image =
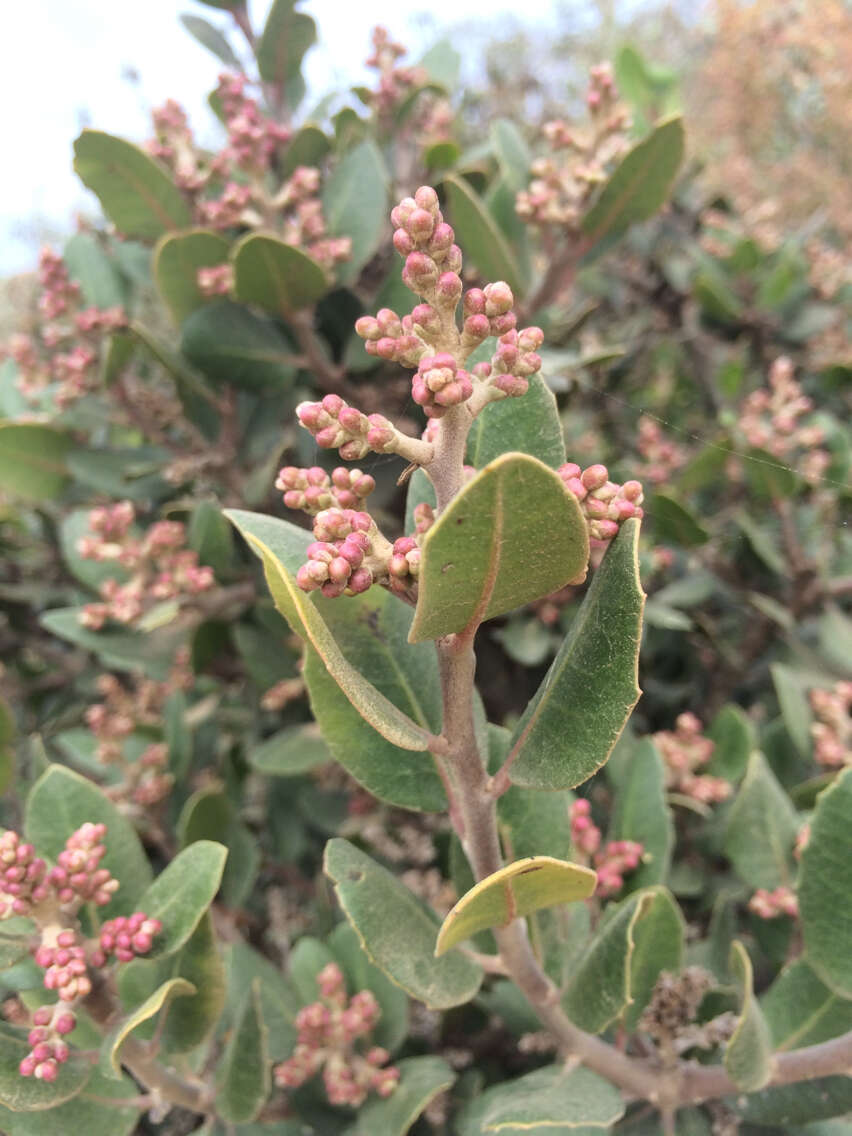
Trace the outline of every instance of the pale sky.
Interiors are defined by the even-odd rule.
[[[204,101],[224,66],[194,40],[178,21],[180,12],[192,12],[222,26],[230,22],[226,13],[193,0],[24,0],[11,6],[5,17],[13,32],[5,38],[0,80],[0,103],[3,107],[4,172],[0,190],[0,275],[32,268],[40,236],[54,232],[57,238],[72,230],[76,210],[96,211],[97,203],[82,187],[72,171],[72,142],[85,124],[141,142],[150,134],[149,109],[173,96],[187,108],[198,137],[211,136],[215,122]],[[467,19],[496,31],[496,20],[517,19],[519,4],[512,0],[466,0],[305,0],[300,8],[314,16],[319,27],[319,44],[307,54],[305,69],[311,97],[364,80],[371,26],[381,22],[419,57],[444,28]],[[524,22],[541,28],[555,19],[556,0],[525,0],[520,7]],[[254,25],[261,28],[270,0],[249,0]],[[122,76],[131,67],[140,77],[135,85]]]

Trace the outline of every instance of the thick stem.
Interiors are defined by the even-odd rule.
[[[464,461],[467,439],[472,421],[471,413],[466,404],[462,404],[449,409],[441,420],[441,424],[435,444],[434,455],[427,472],[436,490],[437,506],[438,512],[442,511],[460,490],[464,481]]]

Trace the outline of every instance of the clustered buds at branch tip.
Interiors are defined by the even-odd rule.
[[[715,749],[715,742],[703,735],[701,722],[692,712],[685,712],[677,717],[674,731],[659,731],[652,736],[664,763],[666,788],[670,791],[679,793],[704,804],[712,804],[726,800],[732,793],[731,784],[722,778],[696,772],[709,761]]]
[[[283,491],[283,502],[289,509],[298,509],[312,515],[333,506],[343,509],[357,508],[375,488],[375,478],[357,469],[337,468],[329,474],[319,466],[304,469],[289,466],[281,469],[275,483],[275,488]]]
[[[839,768],[852,765],[852,681],[839,681],[829,690],[818,688],[810,691],[809,700],[816,719],[809,729],[814,742],[814,758],[824,768]]]
[[[592,548],[602,552],[618,533],[621,523],[631,517],[641,518],[644,514],[641,505],[644,498],[641,482],[630,480],[621,485],[610,481],[607,466],[596,464],[583,469],[575,463],[565,463],[557,471],[569,492],[577,499],[588,524]]]
[[[575,856],[593,862],[597,877],[596,895],[602,898],[610,898],[621,890],[624,884],[624,875],[636,870],[640,863],[644,852],[643,844],[627,840],[611,841],[601,848],[601,832],[592,819],[590,801],[580,797],[572,803],[570,814],[571,841]]]

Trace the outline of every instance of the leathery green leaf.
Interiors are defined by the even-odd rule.
[[[583,218],[582,229],[590,243],[596,244],[608,236],[618,234],[634,223],[648,219],[664,204],[683,158],[685,139],[682,118],[674,116],[659,123],[648,137],[642,140],[628,152],[603,186],[595,202]]]
[[[435,914],[392,874],[346,840],[335,838],[326,845],[324,871],[334,883],[337,897],[371,961],[407,992],[433,1009],[443,1009],[468,1002],[477,992],[484,973],[478,965],[458,952],[437,959],[434,955],[439,925]]]
[[[197,277],[199,269],[222,265],[228,261],[228,242],[218,233],[200,228],[181,233],[164,235],[155,247],[152,264],[153,274],[160,295],[168,308],[174,322],[178,326],[195,310],[209,301],[200,290]]]
[[[219,1114],[226,1120],[235,1123],[245,1123],[255,1119],[270,1092],[271,1070],[268,1049],[268,1032],[263,1020],[260,979],[255,979],[240,1012],[219,1066],[220,1076],[216,1101]]]
[[[138,1007],[115,1027],[105,1041],[106,1048],[105,1052],[108,1057],[110,1067],[116,1075],[120,1075],[120,1051],[123,1044],[134,1030],[143,1023],[160,1013],[172,998],[196,994],[196,988],[191,983],[179,977],[168,980],[160,986]]]
[[[730,1077],[741,1090],[748,1092],[758,1090],[764,1086],[770,1078],[772,1045],[768,1026],[754,997],[751,959],[740,940],[734,940],[731,946],[729,967],[738,987],[740,999],[740,1012],[735,1030],[725,1049],[724,1064]]]
[[[294,632],[306,640],[323,661],[327,670],[355,708],[380,734],[394,745],[406,750],[427,750],[431,734],[402,712],[361,675],[359,671],[347,661],[311,598],[297,587],[293,576],[277,551],[287,554],[280,544],[286,539],[287,525],[277,519],[238,510],[228,510],[225,514],[234,523],[263,563],[267,582],[278,610],[284,615]]]
[[[505,281],[515,292],[521,289],[521,273],[511,249],[482,201],[468,183],[452,175],[445,178],[443,184],[447,192],[450,217],[458,239],[464,248],[466,255],[485,279],[493,281]]]
[[[353,283],[364,266],[375,254],[387,229],[388,195],[389,176],[382,154],[371,138],[350,149],[325,181],[322,196],[324,212],[329,231],[334,237],[350,237],[351,251],[349,258],[337,268],[337,276],[345,283]]]
[[[584,601],[547,675],[514,730],[509,757],[510,780],[523,787],[548,790],[573,788],[586,780],[606,762],[641,692],[638,685],[638,660],[644,598],[639,577],[638,558],[639,520],[627,520],[598,567]]]
[[[441,1057],[421,1056],[404,1059],[396,1064],[401,1077],[391,1097],[382,1099],[372,1095],[360,1110],[354,1136],[405,1136],[417,1118],[437,1095],[450,1087],[457,1076]]]
[[[84,184],[96,194],[105,213],[123,235],[144,240],[154,240],[166,231],[191,227],[192,219],[188,204],[164,167],[138,147],[122,139],[100,131],[85,129],[74,143],[74,169]]]
[[[6,1136],[66,1136],[71,1133],[84,1133],[88,1136],[127,1136],[138,1127],[139,1109],[132,1101],[139,1089],[127,1075],[117,1079],[104,1076],[95,1068],[83,1088],[69,1099],[62,1096],[61,1089],[57,1100],[53,1098],[53,1091],[61,1084],[62,1072],[57,1082],[52,1085],[28,1079],[30,1085],[38,1085],[51,1095],[51,1104],[41,1111],[13,1112],[0,1108],[0,1130]],[[26,1082],[19,1075],[18,1081]]]
[[[329,288],[328,279],[322,267],[304,252],[272,235],[252,234],[237,242],[232,254],[234,273],[234,295],[240,302],[255,305],[278,315],[285,315],[316,303]]]
[[[211,904],[220,884],[228,850],[220,844],[205,840],[199,840],[182,850],[150,886],[139,901],[139,908],[151,918],[158,918],[164,926],[156,937],[149,958],[162,957],[174,953],[187,942]]]
[[[674,826],[665,795],[665,778],[662,760],[653,742],[644,738],[638,745],[627,764],[616,794],[611,839],[636,841],[644,847],[643,862],[629,877],[626,883],[631,890],[664,882],[668,873],[674,841]]]
[[[747,771],[730,811],[724,846],[724,850],[740,877],[752,887],[770,889],[791,883],[793,876],[792,852],[798,829],[798,821],[788,796],[778,782],[762,754],[756,751],[750,758]]]
[[[683,925],[677,908],[668,892],[661,888],[650,888],[608,908],[596,933],[577,962],[562,1002],[567,1013],[576,1024],[590,1032],[598,1033],[627,1013],[634,1026],[662,969],[679,971],[683,955]]]
[[[529,454],[555,470],[566,461],[564,438],[555,396],[539,373],[529,377],[529,389],[521,399],[504,398],[491,403],[479,414],[472,424],[467,443],[467,461],[478,469],[506,452],[519,452]]]
[[[296,0],[273,0],[257,49],[257,59],[261,78],[271,83],[283,83],[298,74],[304,54],[316,41],[316,25],[313,19],[306,14],[296,11]]]
[[[435,949],[436,956],[441,956],[454,946],[483,930],[507,925],[514,919],[541,909],[588,898],[594,891],[597,878],[595,871],[547,856],[530,856],[507,866],[479,882],[456,903],[441,925]]]
[[[774,1051],[789,1051],[822,1042],[852,1030],[852,1001],[841,997],[824,984],[804,959],[799,958],[784,969],[761,999],[761,1009],[771,1032]]]
[[[819,977],[836,993],[846,998],[852,998],[852,909],[849,898],[852,887],[852,832],[849,821],[852,811],[852,767],[842,772],[833,783],[820,794],[810,824],[810,837],[802,854],[798,891],[807,960]]]
[[[410,635],[411,642],[433,639],[471,627],[550,593],[583,574],[589,557],[587,528],[575,499],[566,492],[560,478],[535,457],[511,452],[490,463],[455,497],[423,539],[418,602]]]
[[[460,1114],[458,1126],[459,1136],[486,1136],[490,1133],[503,1133],[507,1136],[520,1136],[524,1133],[558,1136],[592,1136],[608,1131],[623,1116],[625,1107],[618,1089],[590,1070],[558,1064],[541,1069],[490,1088],[472,1101]]]
[[[11,497],[37,501],[55,498],[66,484],[69,476],[65,459],[75,445],[72,436],[50,426],[37,423],[8,421],[0,423],[0,489]]]

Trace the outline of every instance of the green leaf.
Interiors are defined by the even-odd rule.
[[[647,512],[653,523],[656,538],[660,543],[667,542],[689,548],[706,543],[710,536],[707,530],[697,522],[692,513],[670,496],[655,492],[648,507]]]
[[[223,515],[220,507],[212,501],[201,501],[195,507],[190,518],[187,535],[189,546],[197,553],[200,563],[212,567],[218,577],[227,574],[233,565],[234,545],[233,529]]]
[[[431,80],[442,86],[448,91],[454,89],[458,81],[461,63],[461,55],[448,37],[433,44],[422,56],[417,65],[425,70]]]
[[[306,124],[295,133],[287,145],[281,164],[281,172],[284,177],[290,177],[298,166],[319,167],[331,148],[331,143],[326,134],[315,125]]]
[[[544,793],[513,786],[498,799],[498,822],[502,843],[512,857],[545,855],[567,860],[571,854],[570,823],[570,808],[575,796],[568,791]],[[501,730],[508,745],[509,731]],[[492,731],[500,727],[489,727]]]
[[[433,1056],[410,1057],[397,1063],[400,1079],[394,1091],[388,1098],[382,1099],[372,1095],[359,1111],[357,1125],[351,1136],[405,1136],[417,1118],[437,1095],[451,1087],[457,1076],[442,1058]]]
[[[68,480],[66,458],[69,451],[74,448],[74,441],[70,435],[49,426],[28,422],[8,422],[0,422],[0,491],[14,499],[41,501],[57,497]]]
[[[0,939],[0,971],[5,970],[15,965],[30,954],[29,942],[27,938],[15,938],[2,935]]]
[[[179,632],[171,630],[157,635],[131,631],[93,631],[81,625],[79,618],[82,608],[63,608],[45,612],[40,619],[41,625],[53,634],[98,655],[105,664],[112,669],[142,672],[159,681],[166,681],[172,666]]]
[[[670,810],[666,802],[665,777],[663,762],[652,740],[647,737],[639,743],[628,762],[616,795],[611,834],[611,839],[636,841],[644,846],[643,860],[638,869],[628,877],[627,885],[630,890],[664,882],[668,874],[674,842],[674,828]]]
[[[852,998],[852,910],[848,901],[852,884],[852,833],[848,822],[852,811],[852,768],[847,768],[818,796],[816,809],[811,818],[810,838],[802,854],[798,891],[807,960],[822,980],[836,993],[845,998]]]
[[[523,136],[515,123],[509,119],[499,118],[492,123],[490,133],[491,143],[503,177],[514,194],[525,188],[529,178],[530,165],[532,160],[529,148]]]
[[[184,13],[179,16],[180,21],[191,35],[203,46],[223,62],[227,67],[239,72],[243,68],[225,36],[220,29],[206,20],[193,14]]]
[[[246,1123],[256,1118],[269,1094],[271,1085],[271,1070],[268,1049],[268,1032],[263,1019],[260,981],[255,979],[241,1010],[219,1065],[216,1108],[222,1118],[233,1123]]]
[[[167,234],[160,238],[153,252],[152,265],[153,275],[160,295],[176,325],[180,326],[186,318],[209,301],[199,288],[197,277],[199,269],[221,265],[227,263],[229,246],[227,240],[218,233],[200,228],[174,234]]]
[[[89,232],[77,232],[64,245],[62,257],[71,279],[79,284],[85,305],[106,309],[118,306],[125,306],[127,302],[127,290],[124,278],[115,260],[111,258],[96,234]]]
[[[223,1018],[225,1022],[234,1020],[254,981],[259,982],[265,1023],[269,1034],[269,1051],[273,1058],[280,1059],[290,1054],[297,1039],[295,1018],[301,1004],[296,992],[280,970],[260,954],[242,942],[237,942],[229,948],[227,995],[228,1001]]]
[[[241,302],[257,306],[277,315],[286,315],[314,304],[328,291],[328,279],[322,267],[301,250],[271,235],[249,234],[236,244],[231,255],[234,272],[234,297]]]
[[[317,40],[316,24],[311,17],[295,10],[296,0],[274,0],[256,51],[258,66],[262,80],[282,84],[292,79],[299,73],[304,55]]]
[[[513,783],[526,787],[549,790],[571,788],[583,782],[606,762],[639,696],[637,669],[644,597],[638,573],[639,522],[631,519],[623,524],[621,532],[608,549],[561,648],[537,692],[516,727],[512,739],[510,776]]]
[[[325,182],[322,196],[324,213],[330,235],[337,237],[349,237],[352,241],[350,258],[336,270],[342,282],[349,284],[356,280],[361,270],[379,248],[387,226],[389,179],[384,160],[375,143],[369,138],[349,151]]]
[[[627,1013],[635,1026],[661,970],[679,971],[681,965],[683,950],[683,925],[677,907],[663,888],[652,888],[635,894],[618,904],[609,906],[596,933],[577,962],[562,1002],[564,1008],[575,1024],[590,1032],[598,1033]]]
[[[381,1016],[372,1033],[374,1043],[387,1049],[392,1053],[400,1047],[407,1037],[409,1024],[409,1000],[407,994],[370,961],[353,927],[348,923],[340,923],[328,937],[327,942],[344,974],[350,993],[367,989],[374,994],[381,1010]]]
[[[436,505],[436,497],[434,487],[430,479],[423,469],[417,468],[409,478],[406,499],[406,507],[404,531],[409,534],[415,531],[415,525],[414,510],[418,504],[427,503],[434,509]]]
[[[482,968],[458,952],[437,959],[434,954],[439,925],[434,913],[393,875],[347,841],[336,837],[327,843],[324,864],[325,872],[334,883],[338,899],[347,917],[357,933],[370,960],[406,991],[433,1009],[443,1009],[468,1002],[476,993],[482,979]]]
[[[488,1089],[463,1109],[458,1120],[458,1136],[487,1136],[491,1133],[504,1133],[508,1136],[522,1136],[525,1132],[532,1136],[595,1136],[608,1131],[624,1114],[625,1107],[619,1091],[607,1081],[587,1069],[560,1064],[541,1069]]]
[[[783,970],[761,1000],[761,1009],[770,1030],[774,1051],[788,1051],[820,1043],[852,1030],[852,1002],[827,988],[804,959],[797,959]]]
[[[33,1097],[46,1100],[39,1111],[10,1111],[0,1107],[0,1130],[7,1136],[66,1136],[73,1133],[83,1133],[87,1136],[129,1136],[136,1129],[139,1119],[139,1109],[135,1103],[123,1104],[138,1094],[138,1089],[130,1077],[122,1076],[120,1080],[104,1076],[86,1062],[90,1075],[69,1099],[67,1093],[70,1083],[62,1081],[71,1061],[61,1067],[58,1079],[53,1085],[16,1076],[25,1094],[28,1088]]]
[[[294,578],[280,557],[292,557],[292,526],[273,518],[237,510],[228,510],[225,514],[241,532],[263,563],[268,585],[278,609],[288,621],[294,632],[306,640],[322,659],[329,673],[355,708],[387,740],[404,749],[426,750],[431,735],[396,707],[370,683],[344,657],[313,601],[295,585]]]
[[[154,241],[165,231],[191,227],[192,218],[189,206],[165,168],[139,148],[120,138],[98,131],[85,129],[74,143],[74,169],[85,185],[96,194],[106,215],[123,235],[147,241]]]
[[[225,998],[225,972],[214,935],[210,913],[205,913],[184,947],[169,958],[139,965],[151,965],[163,969],[172,977],[180,977],[195,987],[196,994],[178,999],[171,1007],[161,1041],[165,1051],[171,1053],[186,1053],[203,1043],[213,1030],[220,1017]]]
[[[746,775],[730,811],[723,850],[742,879],[753,888],[773,889],[781,885],[790,885],[794,877],[792,852],[798,829],[797,817],[788,797],[778,782],[761,753],[755,751],[750,758]]]
[[[457,241],[463,249],[466,259],[473,263],[482,277],[490,281],[505,281],[518,294],[521,290],[521,272],[512,251],[483,202],[466,181],[451,175],[444,179],[443,185],[446,189],[451,220],[456,234]]]
[[[333,758],[317,726],[313,724],[305,724],[286,727],[249,751],[247,757],[249,764],[258,772],[269,776],[286,777],[298,776],[321,765],[329,763]]]
[[[441,925],[435,948],[436,957],[440,957],[453,947],[483,930],[508,926],[515,918],[523,917],[539,910],[588,898],[594,891],[597,879],[595,871],[578,865],[540,855],[518,860],[482,880],[458,900]]]
[[[165,957],[177,951],[187,942],[212,902],[220,885],[228,850],[221,845],[210,841],[200,840],[190,845],[178,854],[148,888],[139,901],[139,908],[151,918],[158,918],[164,926],[156,937],[149,958]]]
[[[575,499],[567,493],[559,477],[535,458],[513,453],[498,457],[469,482],[445,509],[423,540],[418,602],[410,635],[412,643],[436,638],[471,627],[559,589],[582,573],[588,561],[588,531]]]
[[[100,864],[119,880],[120,888],[108,905],[100,909],[104,919],[136,911],[141,896],[149,884],[152,875],[149,863],[134,828],[111,801],[90,781],[64,766],[50,765],[34,785],[27,799],[24,828],[28,840],[34,844],[39,854],[55,861],[70,836],[86,822],[106,824],[104,841],[106,852]]]
[[[852,1081],[848,1075],[837,1075],[780,1087],[770,1088],[751,1094],[737,1101],[737,1111],[744,1120],[760,1125],[782,1125],[781,1131],[786,1136],[791,1132],[790,1124],[807,1124],[806,1128],[801,1131],[801,1136],[810,1136],[812,1129],[810,1122],[821,1119],[847,1115],[852,1108]],[[821,1132],[813,1132],[813,1136],[824,1136]],[[774,1128],[772,1134],[778,1133],[780,1129]]]
[[[520,399],[508,398],[489,403],[474,421],[468,437],[467,462],[480,469],[507,452],[519,452],[530,455],[554,469],[565,463],[566,458],[562,427],[555,396],[539,373],[529,378],[529,391]]]
[[[253,390],[273,390],[280,392],[290,387],[296,375],[291,344],[273,321],[231,301],[223,300],[199,307],[184,322],[181,333],[181,352],[213,382],[225,383]]]
[[[226,847],[228,854],[221,883],[223,901],[228,907],[239,908],[251,890],[259,869],[260,858],[255,838],[242,821],[227,795],[212,785],[198,790],[185,803],[178,821],[177,830],[183,847],[202,839],[217,841]]]
[[[54,1108],[78,1094],[92,1075],[93,1068],[90,1060],[72,1052],[68,1060],[61,1067],[56,1081],[51,1084],[33,1077],[23,1078],[19,1071],[19,1064],[31,1049],[24,1034],[18,1033],[2,1022],[0,1026],[0,1106],[13,1112],[32,1112]]]
[[[596,200],[583,218],[582,229],[591,244],[597,244],[607,237],[621,233],[632,224],[649,219],[660,209],[667,199],[683,157],[685,140],[682,119],[677,115],[659,123],[647,138],[641,141],[626,154],[602,188]]]
[[[768,1026],[754,997],[751,959],[740,941],[734,940],[731,947],[729,966],[738,988],[740,1000],[740,1012],[735,1030],[727,1044],[724,1055],[724,1065],[730,1077],[741,1090],[748,1092],[762,1088],[771,1077],[772,1044]]]
[[[802,757],[810,757],[812,750],[812,740],[810,730],[813,715],[805,691],[805,684],[794,670],[777,662],[769,666],[785,727],[797,750]]]
[[[177,977],[168,980],[161,985],[139,1006],[129,1015],[117,1024],[106,1037],[104,1055],[108,1058],[109,1066],[116,1075],[120,1076],[120,1051],[122,1046],[133,1031],[143,1023],[157,1016],[168,1004],[172,998],[196,994],[196,988],[183,978]]]
[[[707,773],[735,782],[739,781],[745,773],[750,754],[755,744],[753,727],[750,720],[738,705],[728,704],[717,713],[705,734],[716,744],[707,769]]]

